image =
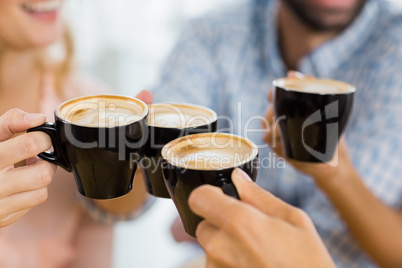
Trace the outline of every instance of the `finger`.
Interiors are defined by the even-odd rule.
[[[222,201],[226,202],[224,199],[222,190],[220,188],[209,185],[202,185],[192,191],[189,197],[188,202],[191,209],[198,215],[204,218],[208,218],[209,220],[213,217],[218,217],[220,215],[215,215],[216,213],[215,209],[210,210],[208,209],[213,208],[213,203]],[[224,204],[218,203],[220,207]],[[208,214],[212,214],[212,216]]]
[[[41,132],[34,132],[21,135],[14,138],[0,143],[0,169],[2,169],[13,164],[21,161],[35,156],[42,152],[48,150],[52,145],[51,141],[49,136]]]
[[[268,100],[271,104],[273,100],[273,90],[270,90],[268,93]]]
[[[39,157],[31,157],[33,158],[29,158],[26,160],[26,164],[27,166],[32,165],[38,162],[39,161]]]
[[[269,122],[270,124],[274,124],[275,122],[275,116],[273,107],[271,106],[267,111],[265,116]]]
[[[6,215],[27,209],[31,208],[42,203],[46,201],[48,196],[48,190],[46,187],[37,190],[20,193],[9,196],[0,200],[0,217]]]
[[[56,170],[56,166],[45,161],[40,161],[33,165],[11,170],[5,174],[3,173],[3,178],[1,178],[0,198],[2,198],[13,195],[18,193],[41,189],[49,185],[53,178]]]
[[[171,235],[172,235],[176,242],[188,242],[197,243],[197,240],[193,237],[187,234],[184,229],[183,226],[182,222],[180,218],[181,217],[176,217],[170,228]]]
[[[298,224],[294,216],[295,213],[298,213],[298,210],[294,207],[281,200],[270,193],[259,187],[256,183],[252,182],[246,173],[240,169],[235,169],[232,175],[232,180],[235,185],[238,192],[241,200],[246,203],[251,205],[264,213],[272,217],[281,219],[286,221],[295,225]]]
[[[275,121],[275,117],[273,108],[272,106],[268,108],[265,114],[264,118],[261,122],[261,126],[269,131],[270,131],[271,127],[271,126]]]
[[[190,208],[198,215],[202,217],[215,226],[237,236],[242,236],[245,230],[238,227],[240,226],[247,226],[250,220],[263,217],[264,215],[254,208],[232,197],[225,195],[220,188],[209,185],[204,185],[197,188],[190,194],[189,201]]]
[[[219,229],[208,222],[209,221],[204,220],[198,224],[196,231],[196,237],[200,245],[204,248],[204,246],[206,247],[211,240],[216,236],[219,231]]]
[[[280,141],[280,132],[277,126],[273,125],[270,125],[269,131],[267,131],[265,136],[264,137],[264,141],[269,144],[271,145],[275,143],[273,142]]]
[[[303,73],[296,71],[290,70],[292,71],[288,71],[287,77],[292,78],[297,78],[301,79],[305,78],[305,75]]]
[[[23,216],[24,215],[31,209],[29,208],[30,209],[26,209],[12,213],[7,216],[4,218],[0,220],[0,228],[7,226],[13,223]]]
[[[141,100],[147,104],[152,104],[153,102],[153,96],[151,92],[147,90],[144,90],[142,91],[135,97]]]
[[[225,223],[230,216],[221,212],[225,211],[229,211],[231,207],[238,206],[240,202],[234,198],[224,195],[220,188],[209,185],[204,185],[199,187],[192,191],[189,198],[188,202],[191,209],[198,215],[206,219],[211,223],[220,228],[224,227]]]
[[[0,118],[0,142],[8,139],[17,133],[26,131],[30,128],[38,126],[42,124],[46,121],[46,117],[41,114],[29,114],[22,111],[18,109],[12,109],[3,114]]]
[[[236,251],[235,241],[234,241],[232,236],[219,229],[207,221],[203,220],[198,226],[196,235],[198,239],[199,243],[206,253],[209,264],[209,267],[234,267],[236,261],[233,255]],[[224,247],[224,251],[222,250]]]
[[[277,149],[281,149],[282,144],[281,143],[281,137],[280,132],[278,127],[274,124],[275,125],[271,125],[271,126],[264,136],[264,140],[271,148],[275,150]]]

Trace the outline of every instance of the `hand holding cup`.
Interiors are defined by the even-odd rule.
[[[198,226],[196,233],[199,242],[205,251],[207,267],[297,267],[302,264],[306,267],[335,267],[326,249],[309,218],[303,211],[287,204],[261,188],[251,181],[247,174],[237,168],[232,174],[232,180],[238,190],[241,201],[229,197],[216,187],[204,185],[194,190],[191,194],[189,200],[190,207],[196,214],[205,219]]]
[[[341,136],[350,115],[353,101],[354,87],[342,82],[331,80],[320,80],[310,76],[306,77],[299,73],[295,72],[289,72],[288,81],[298,84],[298,79],[305,84],[312,83],[316,92],[312,93],[307,91],[306,95],[309,101],[319,95],[326,98],[325,100],[316,101],[321,108],[313,111],[301,121],[300,117],[295,120],[297,113],[292,113],[289,121],[288,114],[278,118],[278,109],[274,109],[278,102],[274,97],[274,92],[270,91],[268,95],[269,102],[273,103],[266,113],[266,119],[263,125],[268,131],[264,138],[265,142],[270,145],[274,152],[279,156],[284,158],[299,170],[315,177],[331,177],[337,172],[336,168],[340,162],[350,163],[345,140]],[[318,127],[314,124],[310,125],[311,117],[314,113],[324,121]],[[325,124],[325,117],[331,114],[337,115],[329,124]],[[281,104],[284,109],[290,106],[293,110],[298,104],[288,105]],[[320,93],[320,87],[330,87]],[[332,125],[337,126],[332,130],[327,127]],[[318,151],[313,150],[311,146],[312,143]],[[283,93],[284,89],[276,89],[276,93],[281,90]],[[289,132],[289,127],[294,128]],[[327,92],[333,90],[337,92]],[[304,112],[306,109],[300,108]],[[291,140],[296,140],[296,144]]]
[[[33,207],[44,202],[47,198],[47,187],[51,182],[56,169],[55,165],[53,165],[45,161],[37,161],[35,156],[41,152],[47,150],[51,147],[51,142],[48,136],[42,133],[23,133],[28,129],[42,124],[46,119],[44,115],[36,114],[28,114],[16,109],[10,110],[0,117],[0,220],[0,228],[8,225],[16,221],[26,213]],[[27,165],[17,168],[16,164],[26,160]],[[12,137],[17,134],[18,136]]]

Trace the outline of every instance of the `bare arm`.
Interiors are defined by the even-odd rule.
[[[375,197],[371,191],[367,188],[350,162],[341,162],[336,172],[334,173],[332,178],[327,178],[316,175],[315,180],[321,189],[324,191],[338,211],[358,243],[371,257],[375,261],[382,267],[402,267],[402,256],[400,250],[402,247],[402,213],[393,209],[388,207]]]
[[[365,185],[351,162],[349,158],[345,141],[342,138],[338,150],[338,155],[334,156],[334,160],[338,159],[338,164],[333,166],[325,163],[321,164],[306,164],[289,160],[287,161],[300,171],[311,176],[320,188],[328,197],[340,214],[356,241],[367,254],[377,263],[383,267],[402,267],[402,257],[400,250],[402,247],[402,213],[394,210],[390,208],[377,199],[371,191]],[[265,140],[268,144],[274,145],[273,150],[279,155],[283,157],[283,153],[280,140],[280,132],[271,124],[271,131],[266,135]],[[272,123],[273,113],[271,108],[265,117]]]

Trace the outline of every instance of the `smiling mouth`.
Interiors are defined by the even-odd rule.
[[[49,1],[45,1],[33,3],[26,3],[22,4],[22,8],[26,11],[30,13],[37,13],[35,14],[42,13],[50,13],[58,11],[61,5],[61,0],[51,0]]]

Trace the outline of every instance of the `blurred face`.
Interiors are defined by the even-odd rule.
[[[367,0],[282,0],[289,9],[302,21],[311,28],[318,31],[337,30],[341,30],[348,26],[356,17],[360,12]]]
[[[0,0],[0,40],[13,47],[21,49],[37,48],[51,44],[61,36],[62,32],[62,23],[60,11],[63,0]]]

